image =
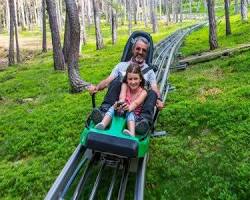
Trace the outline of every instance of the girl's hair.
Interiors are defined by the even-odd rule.
[[[127,83],[127,74],[130,73],[139,74],[139,76],[141,80],[140,86],[143,88],[144,88],[145,80],[143,76],[141,71],[141,67],[136,63],[131,63],[128,67],[126,71],[126,73],[123,80],[124,83]]]

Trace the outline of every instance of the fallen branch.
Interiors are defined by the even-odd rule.
[[[215,51],[210,52],[206,52],[196,55],[184,58],[185,59],[180,59],[179,63],[180,65],[185,64],[189,64],[187,65],[199,63],[201,62],[205,62],[219,58],[223,56],[230,56],[234,54],[242,52],[247,51],[250,49],[250,44],[245,44],[243,45],[239,45],[238,47],[227,49]]]

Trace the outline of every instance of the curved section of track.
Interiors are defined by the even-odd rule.
[[[146,169],[148,154],[144,158],[136,159],[128,159],[128,158],[111,155],[107,155],[99,152],[93,152],[92,150],[86,149],[83,146],[79,145],[78,146],[68,161],[52,186],[45,198],[46,200],[67,199],[71,199],[75,200],[84,198],[85,200],[87,198],[91,200],[95,199],[99,189],[102,189],[102,194],[106,191],[106,200],[115,199],[124,200],[130,172],[135,174],[134,200],[140,200],[144,199],[144,189]],[[160,87],[160,92],[164,102],[165,102],[170,86],[168,82],[168,78],[171,65],[174,65],[175,59],[179,48],[185,36],[192,31],[202,27],[205,23],[200,24],[181,29],[164,39],[156,45],[154,49],[153,64],[158,67],[156,74],[158,83]],[[105,178],[110,178],[108,182],[102,182]],[[83,192],[87,186],[87,194]],[[107,175],[107,169],[109,173]]]

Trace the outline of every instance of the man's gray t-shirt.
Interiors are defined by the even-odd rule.
[[[130,61],[128,62],[122,62],[118,63],[112,71],[110,75],[115,77],[116,79],[119,75],[123,80],[124,75],[125,77],[126,71],[130,63]],[[156,76],[153,70],[152,69],[143,74],[143,76],[146,82],[148,82],[150,85],[158,83],[156,81]],[[149,67],[145,62],[143,66],[141,69],[141,71],[148,67]]]

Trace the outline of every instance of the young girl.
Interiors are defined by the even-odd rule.
[[[145,89],[144,90],[144,85],[145,81],[141,72],[141,68],[138,64],[132,63],[128,66],[126,73],[125,77],[124,77],[119,98],[119,101],[114,104],[108,111],[105,115],[102,121],[95,126],[95,128],[103,130],[108,126],[112,119],[115,109],[119,112],[127,111],[126,117],[127,121],[127,128],[129,128],[123,131],[124,134],[128,134],[132,136],[135,136],[135,122],[136,118],[140,115],[142,107],[142,103],[143,103],[147,95],[147,93]]]

